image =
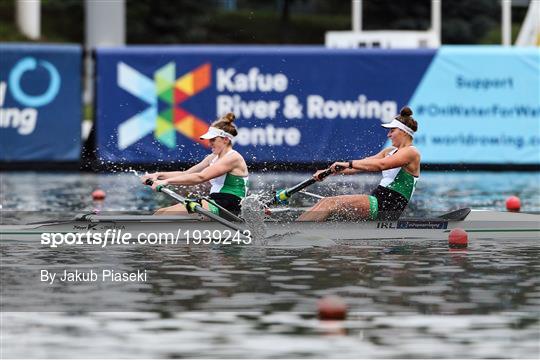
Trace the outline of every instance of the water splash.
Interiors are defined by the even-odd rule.
[[[267,232],[267,228],[264,222],[265,216],[265,205],[261,198],[261,194],[251,194],[243,199],[241,203],[241,216],[245,221],[247,228],[252,232],[252,236],[255,243],[261,243],[265,238]]]
[[[137,171],[130,167],[127,171],[129,173],[133,173],[136,177],[140,177],[139,173]]]

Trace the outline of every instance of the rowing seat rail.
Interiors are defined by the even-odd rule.
[[[439,216],[436,218],[452,221],[460,221],[464,220],[471,211],[471,209],[469,208],[464,208],[446,213]]]

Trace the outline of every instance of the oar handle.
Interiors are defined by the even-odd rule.
[[[323,172],[319,174],[318,179],[321,180],[325,179],[327,177],[333,173],[335,173],[331,169],[330,167]],[[335,172],[338,172],[339,172],[345,169],[346,168],[338,165],[336,165],[335,170]]]
[[[157,192],[162,192],[167,194],[176,200],[185,205],[189,212],[195,212],[197,206],[201,206],[198,203],[193,201],[193,200],[183,197],[169,189],[164,187],[163,185],[160,185],[156,187]],[[146,185],[151,186],[153,185],[154,181],[148,178],[145,182]]]
[[[149,186],[152,186],[154,182],[152,179],[148,178],[147,180],[146,178],[145,184]],[[157,189],[159,192],[162,186],[158,186],[159,189]]]
[[[277,192],[274,198],[270,203],[271,204],[278,203],[282,203],[288,200],[292,195],[309,186],[317,182],[317,180],[312,177],[290,188]],[[329,168],[319,174],[317,178],[321,181],[333,173],[332,169]],[[336,172],[342,171],[346,168],[339,165],[334,168]]]

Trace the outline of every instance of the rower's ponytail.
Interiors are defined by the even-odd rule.
[[[412,109],[408,106],[404,106],[401,110],[399,115],[394,118],[407,126],[407,127],[411,128],[415,133],[418,129],[418,124],[416,120],[412,117],[413,113]]]
[[[234,114],[235,113],[229,112],[216,120],[212,124],[213,127],[220,129],[234,136],[236,136],[238,133],[236,126],[233,124],[236,118]]]

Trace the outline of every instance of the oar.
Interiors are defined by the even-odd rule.
[[[283,190],[277,191],[274,197],[267,205],[268,206],[276,204],[284,203],[294,194],[317,182],[313,177],[311,177],[292,187]],[[334,173],[329,167],[323,172],[319,174],[318,179],[322,180],[329,176],[330,174]],[[343,171],[346,168],[339,166],[335,166],[335,172]]]
[[[220,210],[220,213],[226,214],[228,217],[236,222],[243,222],[245,221],[241,218],[237,216],[225,208],[216,203],[215,201],[210,198],[206,196],[205,196],[200,195],[196,196],[206,201],[216,207]]]
[[[229,221],[220,217],[205,209],[198,203],[190,199],[184,197],[165,187],[161,185],[157,187],[157,191],[167,194],[169,196],[185,206],[188,212],[194,212],[205,216],[225,226],[234,230],[238,231],[243,234],[245,230]],[[147,179],[145,183],[150,186],[154,183],[151,179]]]

